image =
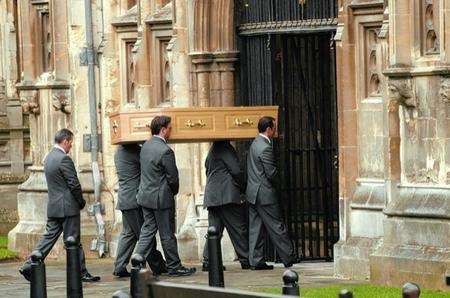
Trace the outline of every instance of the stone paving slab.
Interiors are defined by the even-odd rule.
[[[259,271],[241,270],[239,264],[235,262],[225,264],[227,269],[224,276],[226,287],[248,290],[252,290],[265,287],[281,287],[282,284],[281,277],[285,270],[281,264],[276,264],[274,270],[264,271]],[[111,297],[114,292],[118,290],[128,290],[129,286],[129,279],[119,279],[112,276],[113,266],[113,259],[88,259],[87,264],[88,270],[93,274],[101,276],[102,280],[98,283],[83,283],[84,297]],[[333,263],[316,262],[314,263],[304,263],[296,264],[293,268],[300,276],[300,282],[302,286],[310,287],[323,286],[342,283],[349,284],[349,280],[340,280],[333,277]],[[17,270],[21,263],[4,263],[0,265],[0,297],[29,297],[29,283],[19,274]],[[48,261],[46,265],[47,277],[47,287],[48,297],[66,297],[66,291],[65,282],[66,278],[65,263],[53,261]],[[174,277],[162,276],[160,280],[190,284],[204,285],[208,285],[208,272],[201,272],[200,264],[189,264],[197,268],[197,272],[194,276],[188,277]]]

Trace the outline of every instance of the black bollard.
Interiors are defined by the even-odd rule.
[[[405,298],[419,298],[420,294],[420,289],[418,285],[413,283],[407,283],[403,285],[402,290],[402,297]]]
[[[123,291],[119,291],[121,290],[114,292],[112,298],[130,298],[130,296],[126,293]]]
[[[139,271],[143,268],[144,264],[144,258],[139,254],[134,254],[131,259],[131,263],[132,265],[131,269],[130,288],[130,293],[132,298],[138,298],[142,297],[141,288],[142,290],[141,280],[139,276]]]
[[[220,287],[224,287],[224,281],[223,266],[221,248],[221,238],[218,231],[216,227],[210,226],[208,229],[208,247],[209,269],[208,273],[209,277],[209,286]]]
[[[344,290],[341,290],[338,296],[340,298],[353,298],[353,293],[350,291],[346,289],[342,289]]]
[[[67,266],[66,270],[67,276],[67,297],[72,298],[79,298],[83,297],[82,283],[81,278],[81,271],[79,249],[79,244],[73,236],[69,236],[66,240],[65,244],[67,256]]]
[[[298,279],[299,281],[298,275],[295,271],[291,270],[286,270],[283,274],[282,278],[284,284],[282,288],[282,294],[285,295],[296,296],[300,296],[300,289],[298,283]]]
[[[47,298],[46,285],[46,276],[45,265],[43,262],[43,258],[42,254],[38,251],[33,251],[30,257],[31,261],[31,273],[30,296],[32,298]]]

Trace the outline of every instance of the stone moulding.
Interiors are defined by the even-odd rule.
[[[411,217],[435,219],[443,219],[450,220],[450,188],[438,188],[416,187],[400,187],[398,194],[393,200],[389,202],[387,206],[383,211],[384,214],[395,217]]]
[[[329,19],[300,20],[296,21],[278,21],[259,23],[248,23],[242,24],[238,27],[238,31],[239,35],[248,35],[266,33],[296,32],[309,31],[323,31],[334,30],[338,24],[337,18],[333,18]]]
[[[129,30],[136,31],[137,29],[137,22],[138,18],[137,16],[138,12],[137,10],[137,6],[135,5],[130,9],[123,15],[115,18],[112,20],[111,25],[115,27],[119,30],[128,30],[126,29],[118,29],[121,28],[129,28]]]
[[[360,183],[357,187],[351,201],[350,206],[353,209],[357,209],[376,210],[380,211],[384,209],[386,205],[386,192],[384,184],[374,183]]]
[[[149,24],[172,23],[173,7],[172,2],[170,2],[152,14],[149,15],[145,20],[145,22]]]
[[[395,78],[400,77],[400,78],[405,77],[429,76],[433,76],[440,75],[446,76],[450,75],[450,66],[443,65],[433,66],[428,66],[414,67],[407,65],[396,65],[390,67],[383,71],[384,76]]]

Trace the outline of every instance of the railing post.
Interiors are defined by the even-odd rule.
[[[298,275],[295,271],[291,270],[286,270],[283,274],[283,278],[282,276],[283,282],[282,293],[283,295],[300,296],[300,289],[298,283]]]
[[[353,293],[350,291],[346,289],[342,289],[344,290],[341,290],[338,296],[340,298],[353,298]]]
[[[403,285],[402,290],[402,297],[405,298],[419,298],[420,294],[420,289],[418,285],[413,283],[407,283]]]
[[[67,256],[66,258],[67,264],[66,272],[67,276],[67,297],[72,298],[79,298],[83,297],[83,294],[81,278],[81,271],[79,249],[79,244],[73,236],[69,236],[66,240],[65,244]]]
[[[43,258],[42,254],[38,251],[33,251],[30,257],[31,261],[31,272],[30,295],[31,298],[47,298],[46,283],[46,276],[45,265],[42,260]]]
[[[138,298],[142,297],[141,292],[142,285],[140,283],[139,273],[140,271],[143,267],[145,262],[143,257],[139,254],[134,254],[131,259],[131,263],[132,265],[131,269],[130,288],[130,294],[132,298]]]
[[[209,281],[209,286],[220,287],[224,287],[224,281],[223,266],[221,248],[221,241],[220,237],[219,232],[216,227],[210,226],[208,229],[208,247],[209,269],[208,273]]]

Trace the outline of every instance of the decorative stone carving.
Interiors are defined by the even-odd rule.
[[[408,108],[415,108],[417,105],[416,99],[413,92],[410,79],[404,79],[400,80],[392,80],[388,83],[388,87],[389,95],[390,99],[397,101],[399,104]]]
[[[171,75],[170,71],[169,58],[168,49],[169,41],[165,41],[160,43],[161,48],[160,53],[162,57],[160,57],[160,69],[161,73],[160,75],[162,79],[162,84],[161,88],[162,92],[162,98],[161,102],[165,102],[170,101]]]
[[[106,104],[105,110],[108,115],[119,111],[119,103],[117,101],[113,100],[108,100]]]
[[[52,96],[52,105],[56,111],[60,111],[66,114],[70,114],[72,111],[72,109],[70,97],[67,90],[60,90],[55,92]]]
[[[39,73],[52,71],[54,67],[53,62],[53,42],[54,42],[52,38],[53,34],[53,30],[51,18],[51,12],[49,1],[45,0],[40,1],[31,1],[32,6],[33,5],[35,13],[35,18],[33,18],[34,23],[32,24],[36,29],[37,34],[34,35],[35,55],[38,59],[39,69]]]
[[[136,76],[136,66],[134,60],[134,56],[137,49],[135,49],[136,45],[135,46],[136,40],[132,40],[125,43],[126,51],[126,78],[127,78],[126,83],[127,88],[125,89],[127,90],[126,95],[127,99],[127,103],[134,103],[135,101]]]
[[[422,3],[421,20],[422,18],[422,44],[425,54],[435,54],[439,53],[439,47],[438,28],[434,25],[437,24],[438,26],[439,22],[435,19],[439,16],[438,10],[436,6],[435,0],[423,0]]]
[[[441,81],[441,85],[440,89],[439,94],[443,102],[445,102],[450,103],[450,77],[443,77]]]
[[[365,64],[365,74],[366,80],[365,84],[366,88],[366,97],[376,97],[381,95],[381,66],[381,62],[379,58],[380,44],[378,36],[380,27],[370,27],[366,29],[364,38],[365,40],[364,54]]]
[[[4,79],[2,78],[0,78],[0,101],[5,100],[6,98],[6,84]]]
[[[24,90],[20,92],[20,99],[22,107],[23,112],[35,115],[39,115],[40,113],[40,108],[38,95],[38,91],[36,90]]]

